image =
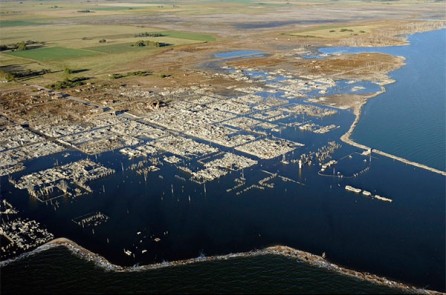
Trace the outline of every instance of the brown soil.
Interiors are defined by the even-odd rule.
[[[298,59],[290,57],[271,57],[241,60],[227,63],[232,66],[243,67],[284,69],[298,75],[305,76],[312,75],[310,76],[326,77],[338,79],[356,79],[378,81],[388,81],[387,73],[399,68],[404,64],[404,58],[378,53],[363,53],[359,54],[348,54],[330,57],[325,59],[312,60],[306,59]]]
[[[318,103],[318,104],[330,106],[342,109],[347,109],[351,108],[355,110],[359,110],[360,108],[367,100],[366,96],[362,95],[348,94],[343,94],[339,95],[336,95],[324,97],[321,97],[316,99],[312,99],[309,101]]]

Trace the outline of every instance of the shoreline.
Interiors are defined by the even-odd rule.
[[[381,84],[380,82],[381,90],[369,96],[364,96],[365,100],[357,106],[353,107],[353,114],[355,115],[355,119],[347,132],[340,137],[341,141],[355,147],[365,150],[371,150],[372,148],[354,141],[351,137],[353,132],[360,120],[362,113],[362,109],[370,99],[371,99],[386,92],[384,85],[390,84],[396,81],[392,79],[390,79]],[[403,163],[409,165],[429,171],[441,175],[446,176],[446,171],[435,168],[416,162],[376,149],[374,147],[372,151],[377,154]]]
[[[355,116],[355,120],[354,121],[347,132],[340,137],[341,141],[355,147],[359,148],[363,150],[368,150],[372,149],[372,152],[377,154],[403,163],[409,165],[429,171],[433,173],[439,174],[445,176],[446,176],[446,172],[426,165],[403,158],[374,148],[369,147],[365,145],[358,143],[351,139],[351,135],[359,122],[362,114],[362,107],[366,104],[368,100],[385,92],[385,90],[377,93],[371,96],[366,97],[366,100],[359,106],[353,108],[353,112]]]
[[[346,276],[375,284],[403,290],[415,294],[446,294],[442,292],[433,290],[419,288],[406,284],[388,279],[384,277],[365,272],[356,271],[330,262],[326,259],[320,256],[286,246],[278,245],[268,247],[258,250],[253,250],[246,252],[231,253],[229,254],[194,258],[137,266],[122,266],[111,263],[106,258],[83,247],[69,239],[61,237],[50,241],[29,252],[21,254],[17,257],[0,262],[0,269],[10,264],[42,252],[58,247],[64,247],[71,252],[71,254],[87,262],[92,262],[98,267],[106,271],[121,272],[139,272],[172,267],[189,265],[204,262],[222,261],[237,258],[242,258],[255,257],[269,255],[276,255],[298,260],[298,262],[307,264],[311,266],[331,271]]]

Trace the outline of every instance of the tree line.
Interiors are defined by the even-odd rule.
[[[10,50],[15,51],[21,51],[39,47],[43,46],[44,42],[35,41],[31,40],[26,40],[28,41],[21,41],[16,43],[6,44],[0,44],[0,51]]]
[[[169,46],[170,44],[162,42],[153,41],[149,40],[139,40],[131,45],[131,46],[138,47],[146,47],[144,46],[151,47],[162,47]]]

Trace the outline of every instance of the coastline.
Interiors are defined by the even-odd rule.
[[[380,83],[381,90],[377,92],[372,95],[364,97],[364,101],[357,105],[353,107],[353,114],[355,115],[355,119],[347,132],[340,137],[340,140],[345,143],[364,150],[372,150],[372,152],[391,159],[396,160],[405,164],[430,171],[431,172],[445,176],[446,176],[446,172],[423,164],[419,163],[391,154],[385,152],[362,144],[358,143],[351,139],[351,135],[359,122],[362,114],[362,109],[369,100],[381,94],[385,93],[384,85],[396,82],[390,79]]]
[[[366,104],[368,99],[372,98],[381,94],[385,92],[385,89],[371,96],[366,97],[365,102],[358,106],[353,109],[353,112],[355,116],[355,120],[354,121],[347,132],[340,137],[341,141],[348,144],[353,146],[364,150],[368,150],[372,149],[372,152],[391,159],[396,160],[405,164],[409,165],[429,171],[441,175],[446,176],[446,171],[444,171],[416,162],[391,154],[385,152],[374,148],[369,147],[365,145],[358,143],[351,139],[351,136],[359,121],[361,117],[362,111],[363,106]]]
[[[372,283],[398,289],[416,294],[446,294],[438,291],[417,288],[403,283],[387,279],[387,278],[365,272],[361,272],[346,268],[330,262],[326,259],[320,256],[286,246],[278,245],[268,247],[258,250],[205,257],[201,257],[139,266],[120,266],[109,262],[106,258],[83,247],[69,239],[61,237],[48,242],[29,252],[23,254],[17,257],[0,262],[0,268],[33,255],[61,246],[66,248],[75,256],[88,262],[92,262],[98,267],[106,271],[119,272],[139,272],[170,267],[183,266],[203,262],[221,261],[236,258],[244,258],[269,255],[277,255],[286,257],[292,259],[296,259],[301,263],[335,272],[336,273]]]

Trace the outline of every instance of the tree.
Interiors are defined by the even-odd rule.
[[[6,74],[5,72],[4,78],[5,78],[7,82],[11,82],[15,80],[15,78],[14,74],[7,72]]]
[[[135,42],[134,46],[141,47],[142,47],[146,46],[145,42],[142,40],[138,40],[140,41]]]
[[[27,46],[25,42],[24,41],[20,41],[22,42],[17,43],[17,47],[16,50],[20,51],[27,50]]]

